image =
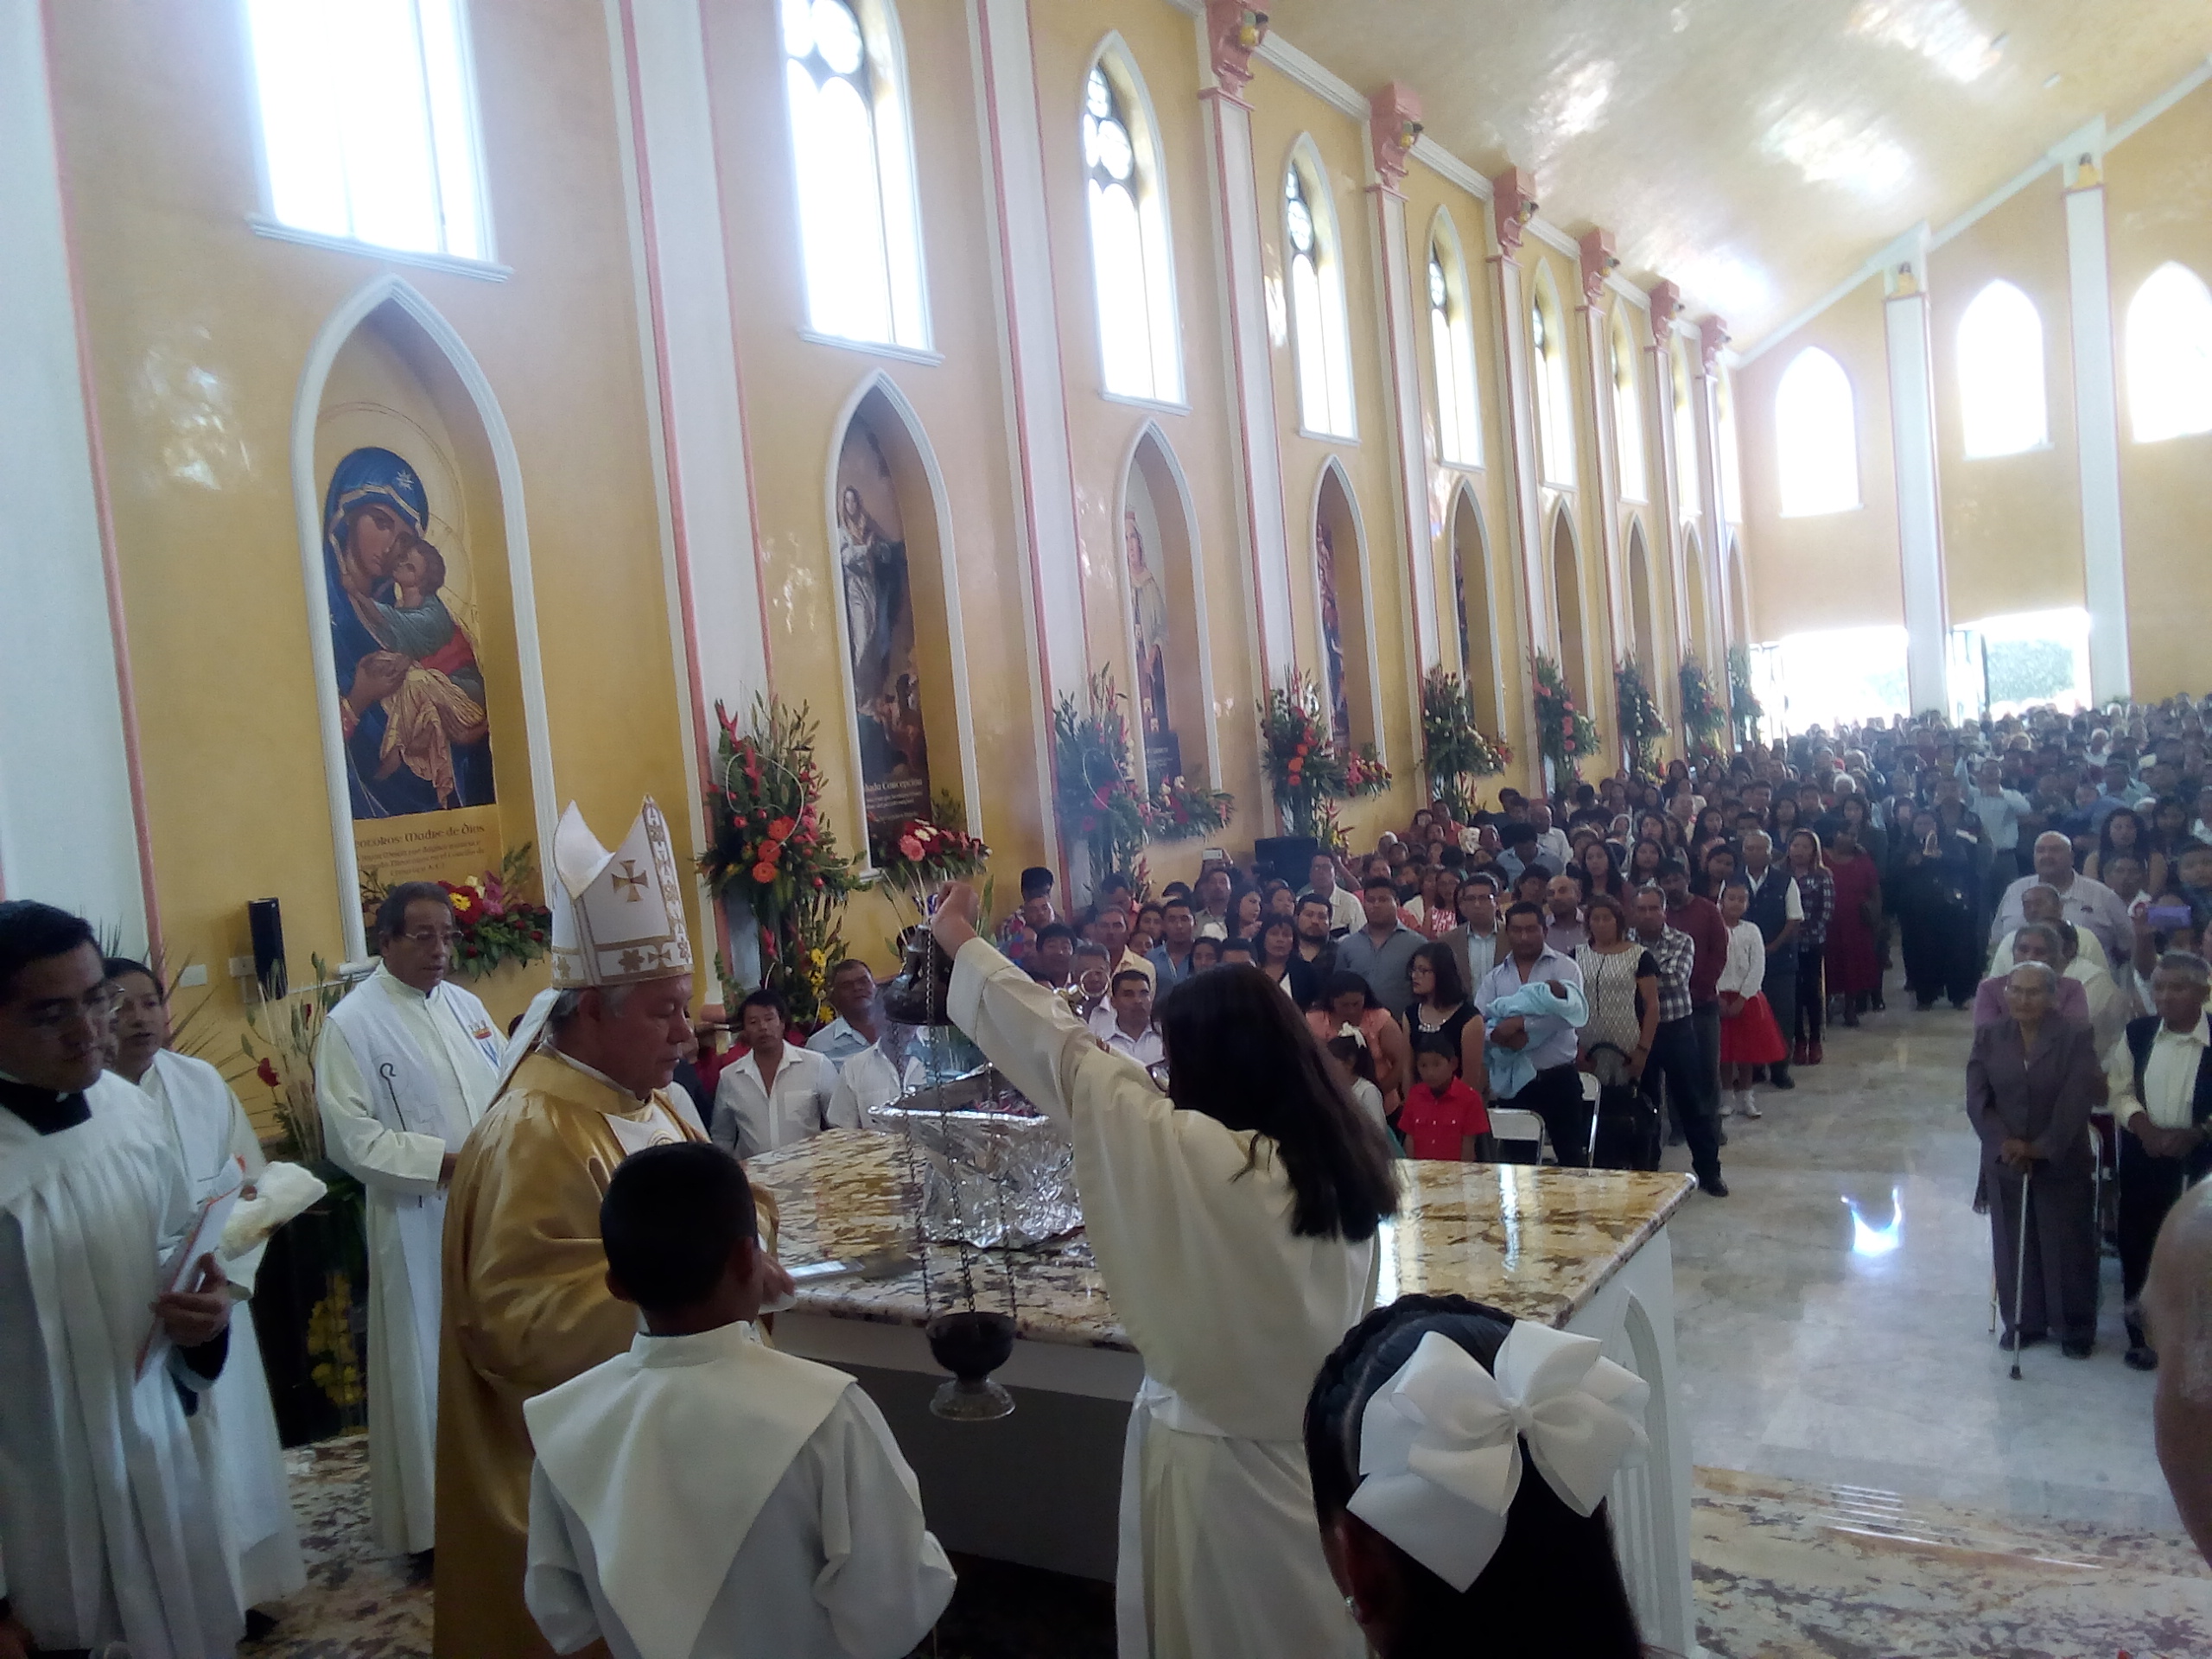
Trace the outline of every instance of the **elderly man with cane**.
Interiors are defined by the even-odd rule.
[[[2055,1013],[2057,973],[2048,963],[2018,963],[2006,979],[2006,1017],[1977,1030],[1967,1066],[1967,1114],[1983,1145],[1983,1185],[1989,1197],[1993,1251],[2008,1348],[2013,1352],[2015,1376],[2019,1350],[2048,1336],[2054,1324],[2067,1357],[2086,1359],[2093,1351],[2096,1317],[2098,1257],[2094,1203],[2094,1160],[2087,1135],[2090,1113],[2107,1094],[2089,1026]]]

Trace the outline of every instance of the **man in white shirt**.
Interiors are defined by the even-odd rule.
[[[1164,1041],[1153,1022],[1153,995],[1150,982],[1133,969],[1125,969],[1114,975],[1109,1001],[1095,1008],[1089,1022],[1090,1028],[1109,1051],[1131,1058],[1147,1069],[1164,1059]]]
[[[1087,937],[1105,950],[1110,974],[1117,974],[1126,969],[1142,973],[1149,985],[1155,982],[1156,970],[1149,961],[1128,950],[1129,914],[1117,897],[1111,897],[1092,909],[1086,928]]]
[[[2146,1341],[2139,1301],[2160,1226],[2186,1187],[2212,1170],[2212,1068],[2205,1064],[2212,1032],[2204,1010],[2212,993],[2212,969],[2202,957],[2171,951],[2161,957],[2151,978],[2156,1014],[2131,1021],[2107,1058],[2107,1077],[2119,1141],[2118,1236],[2123,1278],[2123,1312],[2130,1343],[2125,1363],[2139,1371],[2157,1369],[2158,1355]]]
[[[1200,875],[1193,893],[1199,906],[1195,913],[1197,937],[1221,939],[1229,937],[1229,910],[1233,886],[1228,871],[1217,864],[1209,866]]]
[[[1534,799],[1528,806],[1529,822],[1537,831],[1537,853],[1555,872],[1563,872],[1567,867],[1573,853],[1566,833],[1554,826],[1552,810],[1548,803]]]
[[[2051,830],[2038,836],[2033,849],[2034,872],[2009,884],[1998,906],[1988,936],[1993,945],[2026,919],[2022,906],[2025,893],[2036,885],[2050,886],[2060,897],[2063,918],[2094,934],[2108,963],[2127,956],[2133,938],[2133,926],[2125,904],[2104,884],[2075,872],[2072,842],[2063,834]]]
[[[923,1083],[925,1075],[920,1059],[913,1053],[914,1027],[886,1022],[878,1043],[852,1058],[838,1073],[828,1115],[833,1122],[854,1122],[862,1128],[874,1129],[884,1127],[875,1115]]]
[[[717,1082],[710,1137],[745,1160],[811,1136],[829,1128],[858,1128],[858,1116],[839,1122],[830,1112],[837,1071],[827,1057],[785,1040],[789,1011],[780,995],[763,988],[748,994],[741,1006],[740,1032],[747,1051],[723,1067]]]
[[[1966,798],[1966,808],[1979,818],[1995,853],[1989,871],[1990,886],[1996,890],[1990,901],[1994,904],[2004,886],[2022,874],[2018,860],[2018,839],[2023,821],[2034,816],[2033,806],[2021,791],[2004,787],[2002,761],[1993,757],[1982,760],[1975,774],[1974,790]]]
[[[1332,936],[1340,937],[1364,924],[1364,912],[1358,896],[1339,886],[1336,880],[1336,863],[1332,855],[1317,851],[1309,863],[1309,885],[1300,896],[1301,899],[1309,896],[1326,901],[1330,907],[1330,927]]]
[[[1488,870],[1470,872],[1462,885],[1461,912],[1471,918],[1456,936],[1463,943],[1465,963],[1465,983],[1471,987],[1479,987],[1499,960],[1504,943],[1499,912],[1499,884],[1495,875]],[[1470,889],[1479,890],[1480,897],[1467,897]]]
[[[841,1072],[846,1062],[871,1047],[879,1037],[878,988],[872,970],[861,960],[849,957],[837,963],[830,971],[827,989],[829,1000],[839,1016],[814,1033],[805,1045],[809,1050],[825,1056]]]
[[[435,883],[413,882],[392,888],[374,918],[380,965],[333,1008],[315,1052],[317,1098],[329,1156],[366,1189],[365,1225],[370,1255],[368,1390],[371,1516],[376,1542],[385,1553],[418,1554],[433,1548],[435,1536],[435,1461],[443,1222],[457,1155],[495,1091],[503,1041],[481,1001],[449,981],[457,928],[448,896]]]

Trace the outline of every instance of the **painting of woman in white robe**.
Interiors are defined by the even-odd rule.
[[[929,760],[923,715],[922,677],[915,659],[915,626],[903,518],[888,467],[874,434],[857,417],[848,429],[839,461],[836,532],[841,598],[851,664],[851,686],[868,823],[873,830],[927,814],[930,809]]]

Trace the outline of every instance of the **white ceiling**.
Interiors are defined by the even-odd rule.
[[[1531,175],[1546,218],[1578,234],[1595,224],[1613,231],[1624,275],[1641,283],[1662,276],[1680,283],[1692,313],[1719,313],[1743,349],[1856,273],[1870,255],[1923,219],[1937,226],[1964,213],[2098,115],[2120,123],[2203,64],[2212,41],[2212,6],[2204,0],[1273,0],[1273,31],[1365,93],[1395,78],[1421,94],[1428,136],[1487,175],[1516,163]]]

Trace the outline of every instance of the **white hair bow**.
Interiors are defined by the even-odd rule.
[[[1641,1463],[1649,1444],[1642,1420],[1649,1385],[1600,1354],[1599,1340],[1517,1320],[1497,1353],[1495,1375],[1443,1332],[1429,1331],[1400,1372],[1370,1398],[1362,1418],[1358,1485],[1349,1510],[1458,1591],[1465,1591],[1482,1572],[1501,1544],[1522,1472],[1522,1440],[1552,1491],[1579,1514],[1588,1516],[1604,1497],[1617,1469]]]
[[[1363,1032],[1356,1025],[1345,1023],[1341,1025],[1336,1036],[1339,1038],[1349,1038],[1363,1049],[1368,1046]]]

